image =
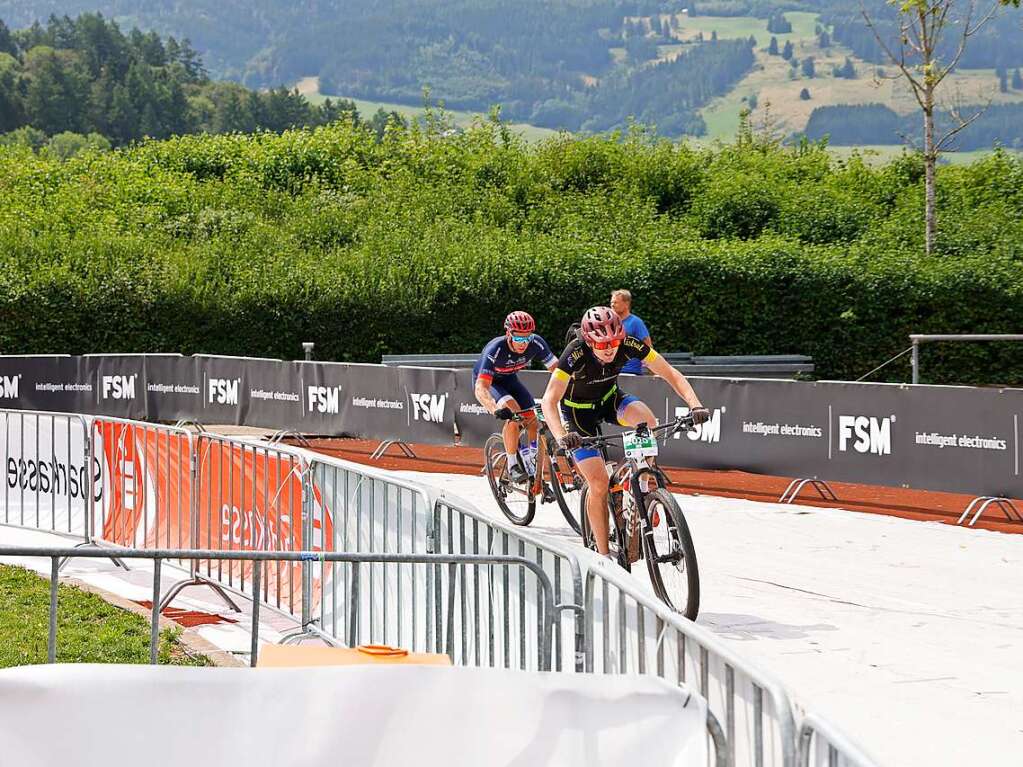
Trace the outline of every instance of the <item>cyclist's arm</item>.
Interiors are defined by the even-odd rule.
[[[686,403],[692,409],[702,406],[701,402],[690,384],[684,375],[669,364],[662,356],[651,350],[644,362],[651,371],[665,380]]]
[[[478,402],[492,415],[497,410],[498,406],[491,393],[490,389],[491,377],[481,374],[477,379],[475,386],[474,393]]]
[[[553,371],[542,399],[541,404],[546,424],[556,439],[560,440],[567,433],[563,425],[559,409],[559,404],[567,390],[570,377],[564,370],[557,368]]]

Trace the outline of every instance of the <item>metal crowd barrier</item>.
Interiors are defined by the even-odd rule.
[[[32,411],[0,410],[0,423],[3,429],[3,495],[0,510],[0,524],[37,529],[88,542],[91,536],[90,522],[96,486],[97,462],[92,458],[88,422],[82,415]]]
[[[708,702],[708,706],[722,723],[729,748],[729,763],[755,767],[796,765],[797,734],[793,711],[788,696],[780,685],[723,646],[706,630],[671,611],[653,596],[642,592],[638,584],[613,567],[600,565],[587,571],[583,614],[585,622],[584,654],[586,672],[612,674],[638,673],[655,675],[676,683],[690,683]]]
[[[285,639],[312,634],[335,644],[383,643],[420,651],[445,652],[458,664],[537,670],[654,674],[675,683],[693,683],[724,730],[729,765],[872,765],[845,737],[810,715],[798,734],[791,704],[783,688],[731,652],[704,629],[679,617],[623,573],[597,566],[582,576],[579,553],[480,514],[470,503],[383,471],[304,450],[114,419],[0,410],[5,430],[5,496],[0,521],[127,547],[86,549],[93,556],[155,559],[158,579],[161,560],[180,557],[192,576],[165,594],[160,609],[187,585],[209,584],[237,609],[227,591],[252,597],[254,610],[270,608],[292,617],[302,628]],[[29,462],[59,464],[109,467],[82,473],[89,492],[62,500],[69,486],[48,489],[19,479],[12,489],[9,477],[29,476]],[[138,468],[156,469],[156,487],[138,484]],[[153,508],[164,508],[171,517],[154,526],[148,517]],[[173,494],[171,484],[180,479],[190,492]],[[530,567],[500,567],[505,560],[526,561]],[[182,448],[187,443],[191,455],[186,474]],[[17,455],[14,473],[7,472],[9,454]]]
[[[546,572],[552,581],[556,598],[554,626],[554,670],[582,670],[582,582],[580,565],[574,553],[560,549],[521,529],[498,523],[486,517],[467,502],[446,494],[435,498],[430,536],[431,551],[467,555],[487,554],[524,557],[534,562]],[[528,669],[526,661],[532,654],[528,635],[518,629],[518,622],[535,620],[534,615],[542,606],[538,591],[522,578],[509,580],[507,571],[500,574],[476,568],[463,582],[472,589],[462,591],[457,615],[453,616],[460,629],[459,660],[466,665],[484,665]]]
[[[875,767],[875,761],[832,725],[809,712],[802,719],[799,737],[799,767]]]

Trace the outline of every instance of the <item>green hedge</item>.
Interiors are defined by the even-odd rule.
[[[921,252],[919,160],[909,155],[876,169],[856,159],[838,164],[818,148],[786,150],[755,142],[701,152],[644,137],[559,138],[531,148],[490,123],[459,136],[395,129],[381,142],[346,124],[276,135],[188,137],[58,162],[12,150],[0,157],[0,350],[6,353],[183,351],[295,358],[303,340],[314,340],[321,359],[377,361],[382,353],[473,351],[499,332],[505,312],[526,307],[554,344],[588,305],[606,301],[611,288],[630,287],[659,348],[709,354],[812,354],[821,378],[857,378],[907,346],[909,332],[1019,332],[1023,324],[1023,163],[1001,153],[967,168],[941,168],[941,255],[927,259]],[[925,348],[925,381],[1019,383],[1023,378],[1023,349],[963,345]],[[908,380],[905,359],[873,380]]]

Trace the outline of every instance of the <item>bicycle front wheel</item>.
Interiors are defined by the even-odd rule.
[[[570,466],[570,458],[562,459],[569,464],[569,471],[565,472],[559,467],[557,456],[550,451],[548,455],[552,490],[555,499],[565,519],[575,533],[582,534],[582,528],[578,516],[572,510],[567,493],[576,491],[576,483],[581,483],[581,478],[576,477]]]
[[[648,570],[655,592],[672,609],[695,621],[699,612],[700,592],[699,576],[695,548],[687,522],[675,498],[667,489],[659,488],[645,495],[646,514],[649,526],[644,533],[644,552]]]
[[[509,478],[507,468],[507,456],[501,435],[493,434],[485,444],[486,474],[494,497],[500,509],[513,524],[521,526],[529,525],[535,515],[536,504],[532,483],[524,484],[513,484]]]

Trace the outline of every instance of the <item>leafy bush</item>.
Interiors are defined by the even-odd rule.
[[[393,126],[378,143],[369,130],[345,121],[314,130],[252,135],[191,136],[108,152],[82,152],[63,161],[19,146],[0,148],[0,348],[4,353],[170,351],[295,357],[303,340],[314,340],[323,359],[376,361],[383,352],[474,351],[498,331],[501,318],[512,308],[529,309],[546,337],[556,343],[570,322],[616,287],[629,287],[660,348],[705,353],[805,353],[814,356],[822,378],[856,378],[907,346],[909,332],[1016,332],[1023,323],[1023,162],[1001,152],[971,166],[939,169],[939,258],[922,256],[922,165],[911,153],[876,169],[856,157],[837,163],[818,145],[787,149],[747,133],[734,145],[699,151],[656,139],[638,128],[623,136],[554,139],[528,147],[499,124],[487,121],[462,134],[447,133],[440,118],[431,128]],[[1021,382],[1023,354],[1013,349],[963,345],[929,353],[925,369],[931,382]],[[909,367],[892,365],[881,374],[904,381]]]

